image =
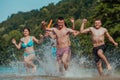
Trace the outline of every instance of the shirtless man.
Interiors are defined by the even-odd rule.
[[[54,38],[56,38],[57,46],[57,50],[56,55],[57,53],[57,59],[59,66],[59,71],[62,72],[63,72],[62,67],[61,69],[61,64],[63,64],[65,70],[69,69],[68,68],[70,58],[71,54],[71,52],[70,45],[71,45],[69,36],[71,32],[72,33],[74,34],[72,35],[76,35],[75,36],[79,34],[79,31],[76,31],[72,29],[66,27],[65,25],[64,18],[60,17],[59,17],[57,21],[58,28],[46,28],[46,30],[51,31],[53,31],[55,33]]]
[[[98,71],[101,76],[105,74],[103,74],[102,61],[101,61],[102,59],[105,63],[108,70],[111,70],[112,69],[109,62],[108,61],[104,54],[105,48],[105,42],[104,41],[105,35],[109,40],[110,41],[116,46],[118,46],[118,43],[115,42],[108,32],[107,29],[102,27],[101,24],[102,26],[101,20],[95,20],[95,27],[90,27],[86,29],[84,29],[84,25],[86,24],[87,20],[85,19],[84,18],[81,26],[80,32],[83,33],[91,32],[92,36],[93,48],[94,46],[93,51],[93,52],[95,56],[95,63],[96,61]]]

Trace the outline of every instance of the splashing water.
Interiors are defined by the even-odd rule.
[[[18,76],[39,75],[57,76],[59,76],[59,72],[57,63],[56,58],[52,56],[51,46],[50,44],[52,43],[47,43],[44,45],[39,46],[39,47],[36,51],[37,54],[36,55],[35,63],[37,66],[37,71],[33,74],[28,74],[26,73],[24,65],[22,61],[13,61],[10,63],[10,67],[5,67],[4,65],[1,69],[0,67],[0,73],[2,73],[2,75],[11,75],[13,74]],[[64,76],[65,77],[81,77],[79,78],[85,77],[89,77],[98,76],[98,74],[95,63],[92,63],[94,62],[90,60],[86,57],[82,56],[81,57],[77,56],[75,58],[74,56],[71,60],[68,71],[65,71]],[[116,50],[108,51],[105,53],[108,55],[109,59],[113,69],[112,71],[112,75],[116,76],[116,67],[117,69],[119,65],[120,66],[119,60],[120,62],[120,60],[118,56],[115,56],[117,55],[115,54],[120,52],[120,50],[117,49],[117,52]],[[107,72],[105,68],[104,70],[106,72]],[[114,53],[112,54],[111,55],[110,53]],[[14,55],[13,55],[14,57],[16,56]],[[109,56],[108,54],[109,52],[109,54]]]

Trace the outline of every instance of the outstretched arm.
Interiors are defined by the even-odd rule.
[[[56,39],[56,35],[54,34],[52,33],[54,32],[48,32],[49,35],[52,39]]]
[[[80,34],[80,32],[75,30],[73,32],[74,37],[75,36],[76,36]]]
[[[84,29],[84,27],[87,21],[87,19],[83,19],[82,24],[80,29],[80,33],[87,33],[91,31],[91,29],[90,28]]]
[[[43,30],[47,30],[51,31],[51,27],[50,29],[52,22],[52,18],[47,26],[47,23],[44,21],[41,22],[41,27]]]
[[[75,28],[74,18],[73,17],[69,20],[72,22],[72,29],[76,29]]]
[[[43,41],[44,36],[40,34],[39,37],[40,35],[40,40],[39,40],[35,37],[34,36],[32,37],[33,41],[34,41],[38,44],[41,44]]]
[[[46,23],[47,22],[43,21],[41,23],[41,29],[45,31],[46,29]]]
[[[76,36],[81,33],[79,31],[68,28],[67,28],[69,32],[73,34],[75,36]]]
[[[12,43],[17,47],[15,48],[20,49],[21,47],[21,42],[22,44],[21,40],[17,45],[16,40],[16,39],[13,38],[12,41]]]
[[[114,41],[114,40],[110,35],[106,29],[106,33],[105,34],[106,36],[109,40],[111,42],[116,46],[118,46],[118,43]]]

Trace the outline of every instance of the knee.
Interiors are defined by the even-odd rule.
[[[97,51],[98,55],[102,54],[104,52],[100,49]]]
[[[95,64],[98,66],[96,67],[101,68],[101,63],[99,62]]]
[[[67,64],[67,61],[63,59],[62,62],[63,64]]]
[[[29,62],[29,59],[24,59],[24,62],[27,63]]]

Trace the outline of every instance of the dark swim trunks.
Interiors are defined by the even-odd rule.
[[[106,46],[104,45],[100,45],[102,46],[95,47],[93,48],[94,58],[95,56],[95,61],[96,63],[101,59],[98,54],[98,50],[100,50],[100,49],[104,51],[102,52],[105,52]]]

